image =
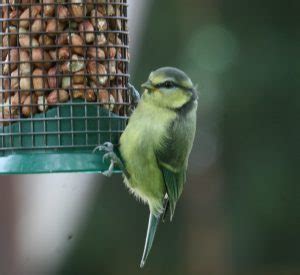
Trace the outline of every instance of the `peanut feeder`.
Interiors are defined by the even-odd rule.
[[[128,50],[127,3],[123,0],[92,1],[74,0],[2,0],[0,30],[1,44],[0,53],[1,57],[0,74],[0,173],[28,173],[74,171],[100,172],[103,167],[99,167],[101,156],[90,153],[94,147],[105,141],[116,143],[125,126],[128,115],[128,108],[131,104],[127,89],[128,77]],[[23,165],[23,159],[31,160],[31,165]],[[87,161],[82,163],[83,154]]]

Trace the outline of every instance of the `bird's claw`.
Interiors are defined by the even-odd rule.
[[[99,151],[99,152],[103,150],[105,148],[101,145],[96,147],[95,147],[92,152],[95,153],[97,152],[95,151]]]
[[[104,171],[102,174],[107,177],[111,177],[113,173],[113,168],[112,170],[108,169],[109,170]]]
[[[106,142],[103,144],[98,146],[93,149],[93,153],[95,153],[97,151],[104,151],[108,153],[109,152],[113,152],[113,144],[110,142]]]

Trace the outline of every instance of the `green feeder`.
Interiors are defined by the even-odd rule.
[[[126,125],[128,109],[131,103],[127,88],[128,80],[128,52],[127,1],[109,1],[99,4],[72,4],[66,3],[59,6],[54,3],[52,12],[48,3],[47,8],[28,4],[9,4],[9,0],[4,0],[0,5],[4,15],[0,23],[0,33],[2,44],[0,50],[2,58],[0,71],[0,174],[13,174],[73,172],[100,173],[108,169],[108,164],[102,162],[103,152],[92,153],[95,147],[107,141],[117,144],[120,136]],[[33,25],[38,14],[46,29],[33,29],[37,25]],[[29,20],[25,21],[21,15],[29,8]],[[9,16],[13,10],[19,16],[12,21]],[[58,27],[52,30],[50,22],[56,22]],[[83,14],[78,13],[78,7],[83,8]],[[61,21],[62,11],[65,11],[65,18]],[[41,52],[41,59],[37,56]]]

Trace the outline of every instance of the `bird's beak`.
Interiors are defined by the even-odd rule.
[[[152,90],[155,88],[151,83],[149,80],[148,81],[142,84],[141,87],[145,89]]]

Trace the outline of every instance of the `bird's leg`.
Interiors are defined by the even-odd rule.
[[[129,174],[122,161],[114,152],[113,149],[113,144],[109,142],[105,142],[103,145],[97,146],[98,147],[94,148],[93,153],[95,153],[97,151],[102,151],[106,152],[103,156],[102,160],[103,160],[104,163],[106,160],[110,160],[110,165],[108,169],[109,170],[104,171],[103,174],[104,175],[108,177],[109,177],[113,174],[113,170],[116,164],[119,168],[120,168],[126,177],[129,178]]]
[[[133,112],[134,108],[136,108],[136,107],[140,100],[140,95],[139,93],[132,84],[128,83],[128,90],[131,97],[131,103],[132,103],[130,107],[130,112]]]

